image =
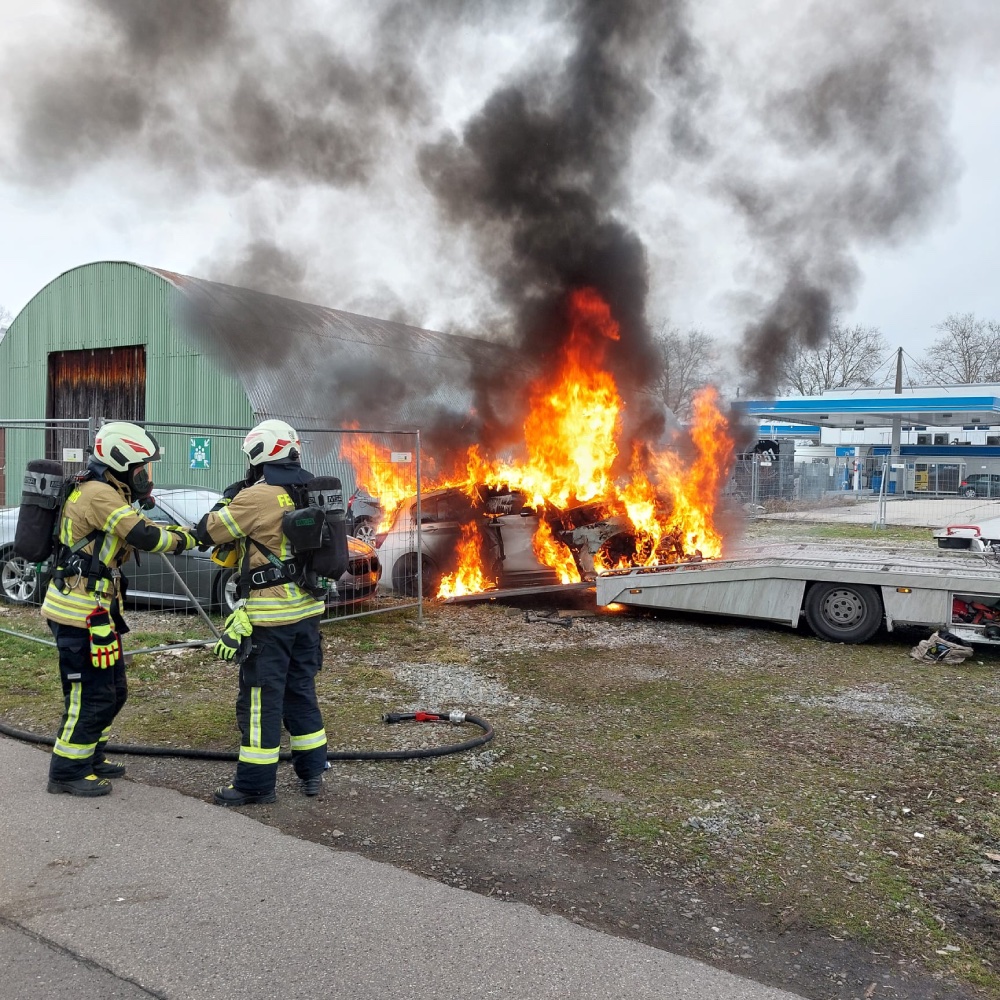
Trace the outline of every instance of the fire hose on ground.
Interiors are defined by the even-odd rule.
[[[446,723],[453,725],[472,724],[482,730],[481,734],[462,742],[434,747],[364,751],[358,750],[327,751],[327,761],[360,761],[399,760],[438,757],[470,750],[488,743],[495,736],[493,727],[487,720],[461,711],[435,712],[421,710],[414,712],[393,712],[382,714],[383,723],[392,724],[409,721],[417,722]],[[238,761],[237,752],[154,746],[110,743],[105,748],[108,753],[141,756],[173,757],[225,761]],[[53,746],[55,739],[11,726],[0,719],[0,734],[30,743]],[[286,751],[278,755],[281,760],[291,760],[291,753]]]
[[[378,751],[347,750],[343,751],[327,751],[327,761],[357,761],[401,760],[437,757],[471,750],[490,742],[495,735],[493,727],[489,722],[475,715],[460,711],[438,712],[419,710],[413,713],[391,712],[383,714],[381,718],[385,724],[394,724],[407,721],[475,725],[482,731],[480,735],[461,742],[434,747]],[[238,753],[231,751],[218,751],[156,746],[107,743],[107,753],[142,756],[158,756],[227,761],[238,761]],[[26,742],[54,747],[55,739],[11,726],[0,719],[0,734]],[[165,563],[217,639],[220,634],[181,576],[164,555]],[[196,640],[167,646],[131,651],[128,656],[168,649],[188,647],[205,647],[213,644],[215,640]],[[279,760],[291,760],[291,752],[285,751],[279,755]],[[27,639],[35,638],[4,629],[2,631]],[[40,640],[49,646],[55,643]]]

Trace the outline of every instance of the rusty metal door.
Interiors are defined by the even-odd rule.
[[[145,415],[146,359],[144,345],[111,348],[54,352],[48,355],[48,392],[46,414],[48,419],[77,419],[93,417],[143,422]],[[48,432],[46,446],[47,458],[61,460],[63,447],[77,443],[63,440],[58,426]]]

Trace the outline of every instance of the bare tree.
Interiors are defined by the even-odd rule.
[[[861,387],[884,383],[886,377],[876,380],[875,376],[889,351],[888,344],[878,328],[862,325],[844,326],[835,321],[826,343],[814,348],[799,345],[784,359],[779,372],[779,384],[784,388],[802,395],[816,395],[830,389]]]
[[[689,415],[692,397],[697,390],[714,381],[715,370],[719,352],[717,344],[708,334],[694,328],[684,333],[664,323],[654,338],[662,360],[662,371],[656,386],[659,390],[666,405],[677,415],[683,417]]]
[[[930,346],[918,364],[922,376],[932,382],[950,384],[968,384],[1000,381],[1000,325],[996,321],[979,319],[972,313],[953,313],[934,328],[942,333]]]
[[[9,310],[0,303],[0,334],[6,331],[13,317]]]

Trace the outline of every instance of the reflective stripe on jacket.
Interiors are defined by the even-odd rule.
[[[262,481],[241,490],[229,504],[208,514],[204,524],[206,533],[217,544],[236,541],[239,547],[239,567],[243,566],[245,554],[248,550],[250,570],[269,565],[268,559],[249,539],[256,540],[281,560],[286,561],[293,557],[293,549],[282,531],[282,516],[294,508],[294,503],[284,486],[270,485]],[[295,584],[290,582],[249,591],[245,609],[252,624],[264,626],[291,624],[324,612],[324,602],[314,598]]]
[[[81,575],[66,575],[64,592],[51,580],[40,612],[45,618],[66,625],[85,627],[87,615],[98,605],[108,609],[121,592],[117,572],[111,577],[103,576],[97,580],[93,592],[87,589],[87,576],[95,544],[100,544],[99,561],[107,570],[117,570],[130,559],[134,549],[123,540],[137,524],[143,523],[157,529],[158,539],[149,551],[158,552],[171,551],[177,547],[177,536],[160,528],[132,507],[125,492],[112,482],[99,479],[89,479],[75,486],[66,500],[61,516],[59,530],[60,546],[70,547],[95,531],[104,532],[104,538],[88,543],[79,553],[82,569]],[[66,554],[61,548],[56,557]]]

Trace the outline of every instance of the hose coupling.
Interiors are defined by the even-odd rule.
[[[451,724],[458,725],[463,724],[466,720],[466,713],[464,712],[455,710],[450,712],[449,711],[448,720]]]

